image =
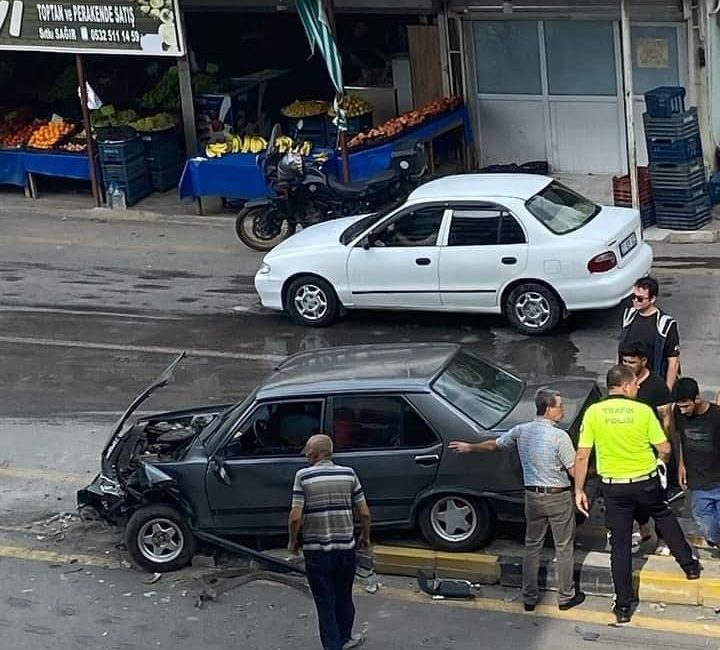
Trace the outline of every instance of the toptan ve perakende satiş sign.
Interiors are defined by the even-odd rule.
[[[125,0],[57,2],[50,2],[19,0],[0,0],[0,50],[28,50],[49,52],[127,54],[176,57],[184,55],[182,35],[180,31],[177,0]]]

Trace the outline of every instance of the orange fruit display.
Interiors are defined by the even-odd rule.
[[[56,122],[50,122],[44,125],[39,126],[33,133],[28,142],[28,146],[40,149],[49,149],[56,145],[62,138],[72,132],[75,126],[72,123],[61,121]]]

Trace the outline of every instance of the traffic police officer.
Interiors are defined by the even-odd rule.
[[[596,449],[597,469],[601,479],[606,511],[606,524],[611,536],[611,567],[616,596],[614,610],[618,623],[627,623],[631,620],[633,599],[631,546],[633,523],[636,510],[644,509],[652,516],[660,533],[689,580],[699,579],[700,566],[691,549],[676,518],[664,500],[654,449],[662,461],[669,459],[671,447],[652,408],[635,400],[638,389],[636,377],[630,368],[618,365],[611,368],[607,374],[608,398],[590,406],[584,414],[575,462],[576,506],[586,515],[590,506],[584,490],[592,448]]]

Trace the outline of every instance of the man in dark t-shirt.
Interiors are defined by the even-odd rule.
[[[693,516],[709,544],[716,548],[720,543],[720,407],[701,398],[697,382],[691,378],[684,377],[678,381],[673,394],[675,402],[675,419],[680,437],[682,454],[679,463],[679,472],[680,482],[683,487],[692,489]]]
[[[647,351],[647,367],[663,379],[671,391],[680,373],[680,345],[677,324],[673,318],[658,308],[656,304],[659,288],[658,282],[653,278],[648,276],[638,280],[634,286],[632,297],[632,306],[624,311],[619,348],[640,343]]]
[[[661,377],[647,368],[648,360],[648,354],[646,346],[638,342],[625,344],[620,350],[621,364],[632,369],[637,379],[638,389],[637,400],[651,407],[658,418],[668,439],[671,440],[672,425],[671,394],[664,381]],[[635,517],[640,529],[641,541],[646,542],[652,538],[652,528],[649,522],[650,516],[646,510],[638,509]],[[670,493],[677,492],[679,488],[672,489],[677,485],[677,470],[674,452],[668,462],[668,487]],[[658,532],[658,552],[665,554],[664,544]]]

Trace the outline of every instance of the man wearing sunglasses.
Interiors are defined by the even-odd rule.
[[[635,282],[632,297],[632,306],[626,309],[623,315],[622,327],[618,349],[624,349],[630,345],[641,344],[648,352],[647,368],[663,378],[669,390],[673,389],[680,372],[680,347],[678,329],[675,319],[664,313],[656,305],[659,289],[658,281],[647,275]]]

